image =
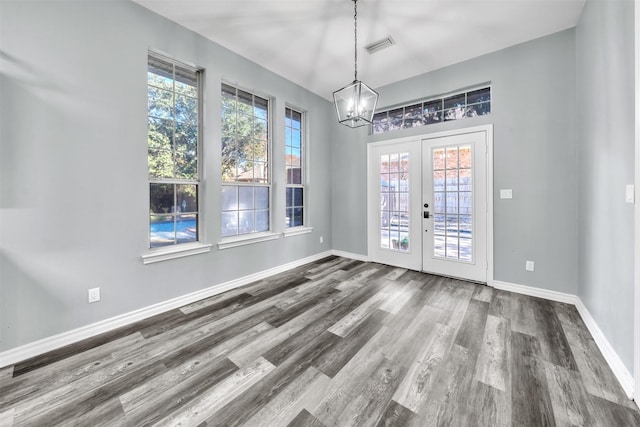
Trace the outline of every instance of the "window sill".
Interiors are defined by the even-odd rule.
[[[149,264],[174,259],[199,254],[206,253],[211,251],[212,244],[194,243],[186,243],[168,247],[152,249],[148,253],[141,256],[143,264]]]
[[[297,227],[285,230],[283,233],[284,238],[289,237],[300,235],[311,233],[313,231],[313,227],[307,227],[303,226],[301,227]]]
[[[264,233],[258,233],[249,235],[233,237],[225,238],[217,244],[219,250],[225,249],[247,245],[267,241],[279,239],[282,235],[279,233],[266,232]]]

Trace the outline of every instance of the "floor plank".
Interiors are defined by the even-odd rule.
[[[640,410],[625,395],[574,306],[493,289],[486,286],[378,264],[331,256],[92,338],[0,369],[0,426],[136,426],[140,425],[193,426],[471,426],[640,426]]]

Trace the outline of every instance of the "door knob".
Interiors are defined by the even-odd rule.
[[[428,202],[427,204],[426,202],[424,205],[424,208],[428,208],[429,206]]]

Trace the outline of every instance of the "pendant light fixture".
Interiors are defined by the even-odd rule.
[[[358,80],[357,75],[357,0],[353,0],[354,6],[354,81],[350,84],[338,90],[333,93],[334,101],[339,122],[347,126],[354,128],[371,124],[378,98],[378,93],[362,82]]]

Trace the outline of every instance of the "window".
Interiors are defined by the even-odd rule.
[[[476,90],[454,94],[446,97],[426,100],[410,105],[376,113],[373,118],[372,129],[373,134],[383,133],[399,129],[417,127],[441,122],[485,115],[491,113],[491,87],[485,87]]]
[[[269,101],[265,99],[227,84],[222,84],[222,212],[221,237],[228,237],[270,231],[270,197],[269,160],[270,139],[269,132]]]
[[[286,153],[285,157],[286,171],[286,211],[285,215],[286,219],[285,225],[287,228],[294,227],[299,227],[304,225],[304,191],[303,144],[303,114],[290,108],[285,108],[285,141]]]
[[[148,60],[148,170],[150,201],[150,237],[149,244],[151,248],[199,241],[199,229],[198,224],[199,212],[198,190],[200,179],[199,166],[198,168],[201,107],[200,96],[200,71],[189,66],[149,52]]]

